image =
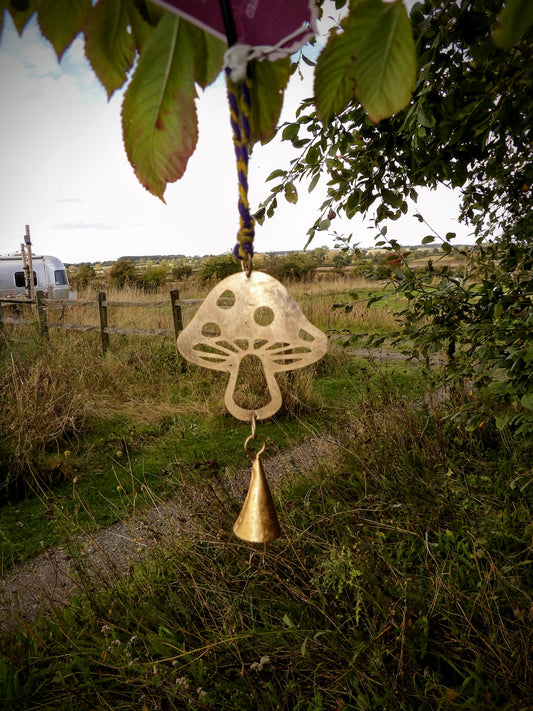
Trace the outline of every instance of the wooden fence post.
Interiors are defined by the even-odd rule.
[[[182,309],[179,300],[180,299],[179,290],[175,289],[170,291],[171,300],[174,329],[176,339],[183,328]]]
[[[98,303],[100,323],[100,329],[102,346],[102,350],[104,355],[107,353],[109,346],[109,335],[106,331],[108,324],[108,314],[106,296],[105,292],[98,292]]]
[[[42,336],[47,337],[48,335],[48,331],[47,314],[46,307],[44,303],[45,295],[43,291],[37,291],[36,296],[36,302],[37,312],[40,330]]]

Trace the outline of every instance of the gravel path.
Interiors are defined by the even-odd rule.
[[[0,578],[0,635],[4,635],[17,626],[33,624],[43,613],[66,606],[72,596],[82,590],[88,579],[108,583],[118,579],[163,542],[170,541],[172,536],[190,535],[197,524],[194,515],[177,498],[156,506],[128,521],[121,521],[66,545],[50,549],[28,562],[16,567],[4,578]],[[283,476],[315,465],[335,449],[333,438],[312,438],[284,453],[262,460],[269,482],[274,485]],[[408,358],[404,354],[386,349],[361,348],[353,351],[354,355],[370,358],[377,362],[403,362]],[[228,475],[233,495],[243,499],[248,485],[250,472],[248,468]],[[430,404],[434,405],[445,397],[444,391],[432,395]]]
[[[29,626],[45,613],[50,613],[68,604],[71,597],[82,590],[88,581],[107,583],[117,580],[138,562],[149,555],[159,545],[178,535],[190,535],[197,525],[194,515],[176,498],[151,508],[127,521],[121,521],[63,546],[50,549],[28,562],[16,567],[4,578],[0,580],[0,635],[5,635],[17,626]],[[281,477],[315,465],[334,449],[335,444],[331,438],[312,438],[286,452],[262,460],[269,482],[274,485]],[[228,478],[232,493],[243,498],[251,475],[249,468],[232,474],[228,470]]]

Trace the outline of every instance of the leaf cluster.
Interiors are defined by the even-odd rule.
[[[533,69],[531,62],[532,34],[529,30],[510,51],[499,49],[494,40],[496,30],[501,27],[501,1],[441,0],[414,5],[411,19],[418,57],[418,76],[412,100],[405,110],[374,125],[360,103],[354,101],[344,110],[332,111],[329,123],[323,125],[319,111],[310,99],[300,106],[296,121],[282,127],[280,136],[301,151],[289,170],[278,170],[271,174],[270,180],[279,179],[263,209],[270,215],[276,207],[277,196],[284,192],[290,203],[297,200],[296,182],[305,181],[312,192],[321,180],[327,182],[327,197],[315,222],[309,231],[310,239],[318,231],[330,228],[329,216],[341,213],[351,218],[357,214],[371,215],[377,224],[397,219],[408,212],[409,201],[417,201],[419,187],[436,187],[441,184],[463,190],[461,218],[471,224],[478,236],[485,236],[496,229],[523,229],[530,224],[531,214],[529,207],[533,189],[533,170],[531,159],[533,100],[531,96]],[[321,73],[317,67],[317,83]]]
[[[129,160],[140,183],[161,200],[167,184],[181,178],[197,143],[196,86],[203,88],[215,80],[222,68],[225,44],[187,21],[145,0],[61,0],[0,0],[0,33],[5,12],[9,12],[20,34],[35,14],[43,36],[51,42],[59,60],[77,36],[83,34],[87,58],[109,96],[127,84],[122,111],[124,143]],[[374,122],[403,108],[409,100],[415,81],[416,63],[410,23],[401,1],[366,0],[361,3],[352,3],[341,35],[333,33],[317,66],[316,101],[320,115],[327,123],[332,111],[342,109],[357,95]],[[249,72],[252,80],[250,126],[251,143],[270,140],[275,131],[289,77],[298,65],[288,58],[275,61],[250,61]],[[231,88],[240,97],[241,88],[237,85]]]
[[[533,173],[533,93],[533,36],[531,18],[518,1],[507,3],[503,11],[501,0],[444,0],[415,4],[411,16],[418,57],[418,77],[412,101],[406,109],[374,126],[361,105],[354,103],[324,127],[310,100],[301,105],[295,122],[282,127],[282,137],[302,152],[289,171],[278,170],[269,177],[278,181],[262,211],[272,215],[280,194],[290,195],[289,203],[297,200],[297,181],[305,181],[312,192],[321,179],[327,181],[327,195],[316,220],[308,232],[310,241],[316,232],[329,229],[335,214],[372,216],[377,230],[376,245],[399,253],[400,245],[386,234],[392,222],[408,212],[410,203],[416,202],[419,188],[445,186],[462,190],[460,219],[471,226],[478,243],[472,251],[459,250],[469,261],[462,278],[431,268],[422,273],[403,264],[391,272],[393,286],[408,299],[408,306],[398,314],[415,355],[427,356],[445,347],[450,355],[445,374],[449,381],[468,383],[479,393],[490,385],[490,395],[483,405],[463,406],[469,427],[477,427],[491,420],[528,438],[533,429],[532,406],[531,330],[533,314],[531,268]],[[440,240],[443,255],[452,255],[454,232],[439,238],[434,232],[423,238],[423,245]],[[518,30],[517,17],[524,21]],[[422,224],[426,218],[415,214]]]

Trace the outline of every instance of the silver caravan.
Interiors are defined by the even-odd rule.
[[[65,267],[57,257],[44,255],[32,255],[32,261],[34,292],[40,291],[44,292],[47,298],[66,299],[75,297],[75,293],[71,292]],[[23,259],[21,252],[0,256],[0,298],[27,296]]]

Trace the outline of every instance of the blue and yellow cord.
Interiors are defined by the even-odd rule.
[[[227,82],[230,111],[230,119],[232,128],[238,175],[238,190],[239,194],[238,205],[240,220],[240,225],[237,237],[238,241],[235,246],[233,252],[235,257],[250,263],[253,256],[253,245],[255,230],[255,222],[250,213],[248,194],[248,169],[250,136],[251,82],[247,74],[241,85],[240,99],[233,87],[229,77]]]

